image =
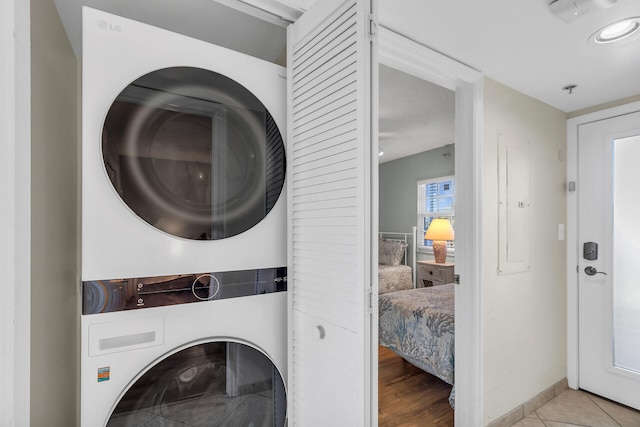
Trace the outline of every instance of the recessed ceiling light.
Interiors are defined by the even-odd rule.
[[[629,18],[610,24],[594,33],[590,38],[597,43],[611,43],[622,39],[631,35],[640,29],[640,17],[632,17],[634,18]]]

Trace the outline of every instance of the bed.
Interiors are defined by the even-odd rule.
[[[380,232],[378,244],[379,253],[378,260],[378,290],[379,294],[395,291],[415,288],[415,226],[413,232],[409,233]],[[409,258],[411,253],[411,266]]]
[[[379,341],[380,345],[387,347],[412,364],[437,377],[449,384],[454,385],[454,300],[455,284],[447,284],[446,285],[389,292],[379,294]],[[450,404],[454,406],[455,387],[453,388],[449,400]]]

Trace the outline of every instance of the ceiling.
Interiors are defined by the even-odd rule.
[[[627,17],[640,16],[640,0],[619,0],[610,8],[592,11],[572,23],[565,23],[550,13],[547,0],[379,0],[379,20],[381,25],[461,62],[514,89],[568,113],[631,96],[640,94],[640,33],[618,43],[601,45],[588,42],[589,36],[604,25]],[[312,5],[312,0],[227,0],[54,0],[76,55],[81,57],[81,5],[87,5],[201,39],[270,61],[282,63],[286,39],[286,26]],[[393,156],[409,155],[416,146],[422,151],[444,145],[449,139],[443,136],[451,124],[437,115],[433,108],[443,106],[441,90],[417,79],[408,79],[383,68],[381,72],[381,140],[387,161]],[[394,137],[402,141],[407,153],[394,153],[387,140]],[[264,13],[243,3],[256,5],[275,14]],[[429,117],[423,121],[416,114],[420,111],[429,112]],[[577,85],[572,94],[562,88],[571,84]],[[439,141],[432,146],[420,145],[419,141]],[[424,102],[435,99],[435,106]],[[443,128],[437,128],[436,122],[443,123]],[[402,86],[388,86],[395,81]],[[426,90],[435,90],[428,96]]]
[[[386,162],[417,153],[440,147],[454,143],[455,107],[455,95],[453,91],[380,64],[379,75],[379,140],[380,148],[383,153],[379,158],[380,163]]]
[[[627,17],[640,16],[640,0],[620,0],[608,9],[596,10],[568,24],[550,14],[548,6],[551,0],[379,0],[379,19],[381,24],[480,71],[487,76],[521,92],[566,112],[571,112],[640,93],[640,33],[636,34],[618,43],[608,44],[588,43],[589,36],[605,25]],[[576,88],[571,95],[561,89],[570,84],[577,84]]]
[[[590,36],[605,25],[625,18],[640,16],[640,0],[619,0],[607,9],[594,9],[571,23],[565,23],[549,12],[549,0],[379,0],[379,20],[381,25],[461,62],[514,89],[568,113],[640,94],[640,32],[615,44],[598,44],[588,41]],[[283,0],[304,10],[309,7],[310,0]],[[578,85],[571,95],[561,88],[571,84]],[[595,3],[605,4],[612,0],[596,0]]]

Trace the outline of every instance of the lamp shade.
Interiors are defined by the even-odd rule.
[[[442,241],[447,241],[454,240],[454,231],[448,219],[440,218],[434,218],[431,222],[424,236],[425,240]]]

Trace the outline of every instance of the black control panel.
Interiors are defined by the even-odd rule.
[[[83,301],[82,310],[84,315],[198,302],[232,298],[287,291],[287,267],[180,275],[83,281],[82,286]]]

